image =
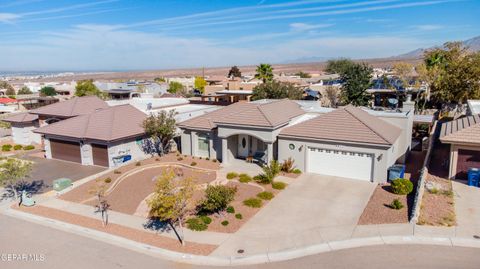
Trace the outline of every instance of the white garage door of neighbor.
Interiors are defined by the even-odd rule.
[[[331,150],[316,148],[308,148],[308,172],[341,177],[370,181],[372,177],[372,169],[373,155],[371,154],[351,152],[335,150]]]

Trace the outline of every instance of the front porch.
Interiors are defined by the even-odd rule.
[[[268,163],[274,159],[274,147],[273,143],[266,142],[254,136],[246,134],[239,134],[235,135],[232,135],[226,138],[221,138],[222,150],[222,164],[226,165],[231,163],[237,160],[243,160],[247,162],[257,163],[261,165]]]

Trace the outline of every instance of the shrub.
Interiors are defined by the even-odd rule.
[[[389,206],[393,209],[399,210],[403,208],[404,206],[398,199],[394,199],[390,205]]]
[[[202,157],[199,157],[200,160],[202,160]]]
[[[223,221],[220,223],[224,226],[226,226],[230,223],[226,220],[224,221]]]
[[[261,192],[257,194],[257,197],[263,200],[271,200],[274,196],[275,195],[271,192],[265,191],[263,192]]]
[[[141,162],[136,162],[135,166],[141,166]]]
[[[205,191],[205,197],[201,203],[200,202],[199,208],[201,212],[216,212],[220,211],[225,210],[229,203],[233,201],[237,188],[228,186],[220,185],[215,186],[209,185]]]
[[[215,159],[211,160],[215,163],[217,162],[217,159]]]
[[[104,181],[106,183],[111,183],[112,181],[113,180],[109,177],[107,178],[105,178]]]
[[[24,147],[22,145],[18,145],[18,144],[14,146],[13,149],[17,151],[18,150],[20,150]]]
[[[155,161],[160,161],[160,159],[159,158],[155,158]]]
[[[273,189],[282,190],[286,188],[287,184],[283,182],[274,182],[273,181],[272,186]]]
[[[178,157],[177,160],[178,161],[182,161],[184,159],[182,157]]]
[[[114,170],[114,174],[121,174],[122,172],[118,170]]]
[[[413,191],[413,184],[410,180],[402,178],[397,178],[391,182],[391,186],[393,193],[400,195],[407,195]]]
[[[272,160],[269,165],[266,165],[262,167],[263,172],[261,180],[262,180],[262,183],[268,183],[266,184],[273,182],[274,178],[280,173],[281,169],[281,167],[277,160]]]
[[[208,157],[206,157],[205,160],[209,161],[211,159]]]
[[[209,217],[204,215],[199,217],[202,221],[204,223],[207,225],[211,223],[212,221],[213,220]]]
[[[2,151],[10,151],[12,147],[12,145],[8,144],[4,144],[6,145],[2,145]]]
[[[179,157],[180,155],[181,154],[177,152],[176,156]]]
[[[226,208],[226,212],[228,213],[232,213],[231,214],[235,213],[235,210],[233,206],[229,206]]]
[[[226,178],[230,180],[231,179],[233,179],[239,176],[238,175],[236,172],[229,172],[228,174],[227,172]]]
[[[452,190],[445,190],[441,192],[441,194],[449,197],[453,197],[453,193],[454,194]]]
[[[191,162],[190,166],[196,166],[198,164],[195,162]]]
[[[240,174],[239,177],[239,181],[242,183],[247,183],[251,181],[252,181],[252,179],[249,175],[245,174]]]
[[[290,156],[288,159],[284,160],[284,161],[281,166],[281,170],[284,172],[289,173],[293,171],[294,167],[294,161]]]
[[[292,172],[292,173],[296,174],[300,174],[303,172],[299,169],[294,169]]]
[[[440,191],[436,188],[433,188],[428,190],[430,192],[428,193],[434,194],[438,194],[439,192]]]
[[[35,147],[32,145],[26,145],[28,146],[24,146],[23,149],[24,150],[33,150]]]
[[[244,200],[243,203],[246,206],[254,208],[259,208],[263,205],[262,200],[261,200],[257,198],[251,198]]]
[[[187,225],[187,228],[194,231],[203,231],[207,229],[208,227],[208,225],[203,222],[200,218],[191,218],[186,221]]]
[[[268,184],[269,183],[265,176],[262,174],[261,174],[254,176],[253,179],[255,181],[258,183],[264,184]]]
[[[235,218],[241,220],[243,218],[242,214],[238,213],[236,215],[235,213]]]

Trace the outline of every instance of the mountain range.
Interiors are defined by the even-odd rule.
[[[406,59],[410,59],[421,58],[423,55],[425,51],[435,48],[440,46],[433,46],[435,47],[425,48],[420,48],[401,55],[394,56],[394,58]],[[472,51],[480,51],[480,36],[478,36],[464,41],[462,41],[463,45],[467,47]]]

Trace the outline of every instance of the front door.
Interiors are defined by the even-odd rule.
[[[242,157],[245,158],[249,155],[249,139],[248,135],[238,135],[238,157]]]

